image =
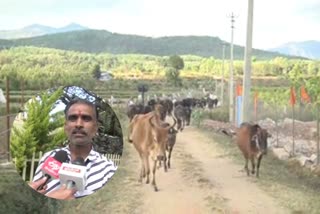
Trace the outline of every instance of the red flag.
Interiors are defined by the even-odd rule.
[[[294,87],[291,87],[290,92],[290,103],[293,107],[295,104],[296,100],[296,96],[295,92]]]
[[[311,102],[311,100],[304,86],[301,86],[300,90],[301,96],[301,100],[307,102],[307,103]]]

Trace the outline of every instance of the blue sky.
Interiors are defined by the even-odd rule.
[[[154,37],[180,35],[198,35],[217,36],[229,42],[231,40],[230,21],[229,15],[233,12],[236,16],[234,36],[234,44],[245,45],[248,0],[242,0],[88,0],[29,0],[25,1],[17,0],[0,0],[0,30],[18,29],[28,25],[37,23],[54,27],[61,27],[73,22],[95,29],[104,29],[112,32],[150,36]],[[320,0],[254,0],[253,35],[253,47],[263,49],[271,48],[289,42],[295,41],[316,40],[320,41]]]

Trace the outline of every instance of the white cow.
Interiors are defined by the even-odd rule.
[[[0,103],[6,103],[6,99],[1,88],[0,89]]]

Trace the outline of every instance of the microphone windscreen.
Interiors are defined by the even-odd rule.
[[[60,162],[62,163],[67,161],[68,160],[68,156],[67,152],[63,150],[59,150],[59,152],[58,150],[54,156],[54,160],[55,159]]]
[[[83,166],[85,166],[85,163],[83,158],[82,157],[78,157],[71,163],[73,164]]]

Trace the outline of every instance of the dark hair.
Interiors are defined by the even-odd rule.
[[[66,106],[64,110],[65,117],[67,117],[67,114],[71,106],[75,104],[84,104],[92,107],[94,110],[96,117],[95,117],[98,122],[98,120],[99,116],[97,108],[95,104],[85,99],[77,98],[76,99],[72,99]]]

